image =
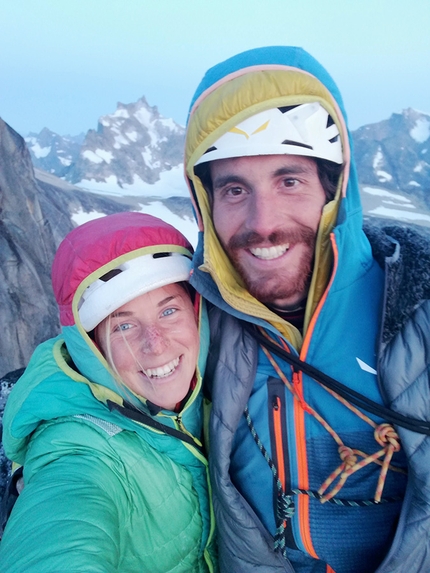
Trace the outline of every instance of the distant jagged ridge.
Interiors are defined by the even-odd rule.
[[[160,115],[156,106],[150,107],[143,96],[135,103],[126,104],[118,103],[115,113],[101,116],[96,130],[90,129],[84,137],[60,136],[46,129],[42,130],[39,135],[32,133],[25,138],[35,166],[75,184],[85,187],[85,182],[107,183],[121,187],[142,182],[152,184],[158,181],[160,174],[182,164],[185,129],[171,119],[167,119]]]
[[[115,112],[100,118],[97,129],[88,131],[86,136],[60,136],[44,128],[39,135],[30,134],[26,139],[35,166],[85,187],[85,181],[110,182],[119,186],[132,185],[140,180],[149,183],[155,183],[162,172],[181,164],[183,160],[184,129],[172,120],[163,118],[155,107],[150,107],[143,96],[138,102],[125,105],[119,103]],[[400,113],[395,113],[388,119],[362,127],[352,133],[359,179],[361,185],[370,185],[389,190],[397,190],[417,197],[430,208],[430,114],[407,108]]]

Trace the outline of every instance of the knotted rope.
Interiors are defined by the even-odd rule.
[[[341,459],[341,463],[322,484],[318,491],[320,502],[324,503],[334,497],[342,488],[350,475],[371,463],[382,465],[374,498],[374,503],[380,503],[388,469],[406,474],[404,470],[390,465],[393,454],[400,450],[400,441],[398,435],[392,426],[386,423],[378,425],[361,411],[335,392],[319,382],[321,386],[335,398],[353,412],[364,421],[374,428],[375,439],[382,447],[379,451],[369,455],[358,450],[350,448],[344,444],[340,437],[336,432],[304,399],[299,373],[293,370],[292,385],[278,365],[269,351],[261,344],[263,351],[280,378],[304,410],[315,418],[333,438],[338,445],[338,451]],[[329,487],[338,479],[337,483],[328,491]],[[263,330],[264,335],[271,340],[267,333]],[[288,349],[285,343],[283,348]],[[383,462],[379,459],[383,457]]]

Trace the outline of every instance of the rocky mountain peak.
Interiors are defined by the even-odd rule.
[[[84,138],[83,134],[75,136],[60,136],[49,129],[45,127],[39,134],[33,133],[29,133],[25,140],[29,149],[34,165],[38,168],[63,178],[68,172],[78,156],[80,148]]]
[[[392,114],[389,119],[377,123],[364,126],[353,133],[355,152],[360,183],[371,185],[382,185],[388,189],[399,190],[409,194],[418,195],[430,207],[430,115],[410,108],[398,113]]]
[[[118,103],[116,112],[101,117],[96,130],[89,130],[74,164],[66,175],[66,179],[73,183],[78,183],[83,186],[90,181],[104,183],[115,184],[122,188],[125,185],[135,185],[141,182],[153,184],[158,180],[161,172],[170,170],[181,163],[184,137],[184,128],[175,123],[172,119],[167,119],[160,115],[156,106],[150,107],[143,96],[137,102],[129,104]]]
[[[162,117],[156,106],[150,106],[143,96],[135,102],[127,104],[119,102],[115,111],[100,117],[96,129],[90,129],[85,136],[61,136],[45,128],[38,134],[30,133],[26,139],[34,164],[38,168],[85,188],[106,191],[106,187],[126,190],[126,188],[155,183],[160,179],[160,174],[180,165],[183,158],[184,128],[171,119]]]

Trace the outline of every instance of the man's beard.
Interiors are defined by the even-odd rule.
[[[277,231],[265,237],[255,232],[239,233],[232,237],[224,247],[233,265],[241,276],[250,294],[264,304],[277,305],[298,295],[299,299],[306,296],[311,279],[316,238],[316,234],[311,228],[304,226],[285,231]],[[264,245],[266,247],[282,245],[290,243],[290,247],[300,244],[305,247],[295,268],[282,268],[282,262],[278,273],[272,271],[264,272],[260,270],[257,277],[255,271],[243,262],[238,251]]]

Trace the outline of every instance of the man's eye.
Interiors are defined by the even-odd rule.
[[[169,309],[165,309],[162,313],[162,316],[167,316],[171,315],[177,311],[177,309],[175,308],[167,308]]]
[[[229,195],[234,197],[239,196],[244,192],[243,188],[239,187],[230,187],[225,191],[226,195]]]
[[[293,178],[285,178],[283,181],[283,185],[286,187],[294,187],[298,183],[297,179]]]

